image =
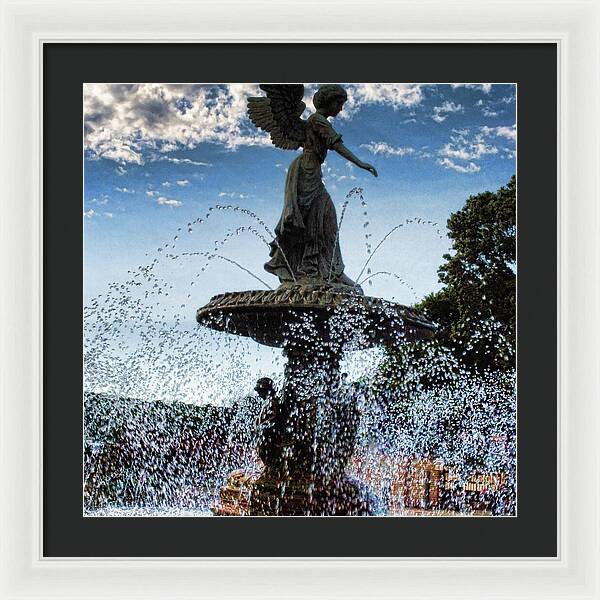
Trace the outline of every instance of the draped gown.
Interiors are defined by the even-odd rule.
[[[328,150],[343,138],[323,115],[316,113],[308,118],[306,125],[306,138],[303,151],[291,164],[287,173],[283,211],[275,229],[276,241],[271,242],[270,261],[265,264],[265,269],[278,277],[281,283],[290,283],[296,280],[302,283],[321,283],[329,281],[334,284],[342,284],[359,288],[345,273],[339,243],[337,217],[333,202],[323,183],[321,166],[325,160]]]

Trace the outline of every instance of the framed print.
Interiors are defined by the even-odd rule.
[[[358,7],[321,6],[316,26],[313,8],[294,5],[173,5],[166,20],[167,7],[127,2],[109,14],[98,4],[74,5],[69,18],[59,18],[61,2],[40,6],[4,3],[5,57],[3,108],[6,198],[23,198],[18,208],[6,202],[3,264],[10,293],[3,295],[3,479],[12,483],[3,493],[2,597],[127,597],[141,592],[151,597],[394,597],[399,588],[415,598],[434,593],[500,597],[598,597],[598,489],[588,480],[597,460],[597,294],[597,194],[598,122],[597,7],[581,1],[541,8],[525,1],[508,18],[501,4],[473,5],[467,16],[450,3],[436,5],[445,25],[442,33],[417,6],[382,4],[377,12]],[[272,30],[264,32],[257,14],[268,9]],[[355,31],[359,15],[368,32]]]
[[[545,339],[546,361],[516,357],[516,277],[522,278],[520,299],[527,298],[527,284],[542,288],[554,284],[553,269],[539,270],[535,256],[554,254],[554,215],[535,212],[535,235],[528,234],[532,205],[517,206],[517,189],[529,190],[529,176],[516,173],[517,140],[548,139],[525,173],[545,172],[550,184],[556,133],[547,123],[555,113],[556,48],[550,46],[281,45],[114,45],[116,80],[129,81],[140,50],[149,58],[159,82],[100,83],[93,74],[98,64],[107,69],[106,47],[63,45],[45,46],[46,98],[57,97],[56,90],[83,84],[84,174],[83,188],[84,280],[83,405],[53,401],[66,378],[49,357],[46,370],[45,481],[45,552],[51,556],[69,554],[73,542],[82,551],[99,518],[103,529],[93,537],[106,554],[153,554],[149,541],[137,550],[128,526],[148,530],[162,545],[181,528],[216,539],[210,553],[227,556],[231,548],[218,545],[241,528],[262,533],[262,543],[240,541],[234,551],[249,556],[310,556],[309,538],[328,532],[320,555],[356,554],[358,547],[341,541],[348,536],[362,538],[377,555],[405,556],[406,549],[374,543],[382,527],[402,538],[416,529],[440,541],[418,548],[418,555],[469,554],[483,531],[495,544],[477,546],[480,556],[522,554],[556,556],[555,503],[547,499],[541,507],[530,485],[539,477],[552,489],[555,413],[544,400],[554,392],[546,364],[556,349],[542,309],[517,327],[521,339]],[[229,78],[251,77],[250,66],[282,58],[280,70],[302,56],[311,69],[325,53],[329,58],[320,81],[332,81],[331,65],[349,61],[357,78],[364,56],[375,83],[160,83],[159,65],[162,60],[172,77],[179,55],[217,65],[220,75],[239,65]],[[440,83],[433,67],[440,54],[468,57],[475,51],[493,83]],[[48,271],[56,262],[65,274],[81,261],[66,234],[50,223],[69,218],[56,208],[44,230]],[[386,83],[372,64],[405,63],[410,55],[431,83]],[[80,131],[81,121],[65,103],[45,103],[46,131]],[[45,326],[46,356],[57,356],[51,340],[65,340],[68,308],[63,293],[48,280],[46,302],[59,297],[66,316]],[[47,138],[46,203],[50,202],[66,155]],[[515,402],[540,376],[544,368],[546,392],[523,406]],[[492,74],[517,52],[521,59],[511,84]],[[83,496],[67,501],[63,486],[78,485],[83,437]],[[517,433],[542,422],[549,424],[517,445]],[[204,551],[180,540],[176,554],[190,557]],[[71,419],[72,438],[50,422]],[[91,81],[81,83],[78,64],[81,60]],[[270,551],[281,536],[295,544]],[[466,548],[447,543],[461,532]],[[285,149],[297,153],[286,167]],[[269,77],[280,82],[284,70]]]

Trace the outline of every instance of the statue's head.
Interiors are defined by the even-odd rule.
[[[255,390],[261,398],[266,399],[269,395],[273,394],[275,390],[273,380],[267,377],[263,377],[258,380],[255,386]]]
[[[320,87],[313,97],[313,103],[316,109],[328,116],[336,116],[341,110],[347,99],[347,93],[343,87],[337,84],[328,84]]]

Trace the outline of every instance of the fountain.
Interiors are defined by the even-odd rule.
[[[261,344],[282,349],[286,360],[283,387],[278,393],[267,380],[261,380],[256,388],[264,403],[258,426],[260,430],[257,452],[264,466],[257,478],[234,472],[220,492],[221,504],[213,509],[219,515],[371,515],[376,511],[376,498],[345,473],[354,448],[358,421],[356,399],[341,380],[339,363],[344,353],[382,345],[390,347],[406,342],[432,337],[434,325],[407,306],[364,295],[362,288],[345,274],[339,244],[339,228],[333,203],[322,181],[321,166],[329,149],[377,177],[375,168],[356,157],[346,146],[327,118],[340,113],[347,94],[339,85],[322,86],[312,99],[317,111],[304,121],[301,117],[305,109],[303,85],[261,85],[267,96],[248,99],[248,114],[255,125],[269,133],[276,148],[304,150],[289,166],[286,182],[284,206],[271,247],[271,259],[264,268],[279,277],[280,287],[274,290],[228,292],[216,296],[197,311],[197,321],[205,327],[252,339]]]

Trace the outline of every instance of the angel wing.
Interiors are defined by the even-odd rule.
[[[296,150],[305,142],[305,121],[300,118],[306,107],[303,101],[304,85],[300,84],[264,84],[259,87],[268,95],[264,97],[249,97],[247,108],[248,115],[254,125],[269,133],[273,144],[278,148]]]

